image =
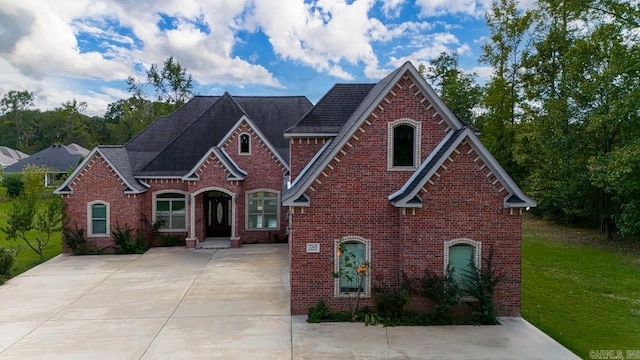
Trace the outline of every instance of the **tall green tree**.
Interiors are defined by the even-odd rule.
[[[476,84],[476,74],[467,74],[460,68],[457,53],[450,54],[443,52],[435,59],[431,60],[428,66],[422,66],[418,69],[424,77],[431,82],[444,102],[451,110],[455,114],[463,120],[471,124],[475,124],[476,116],[476,109],[480,102],[481,94],[481,88]]]
[[[12,146],[16,148],[28,148],[32,137],[31,124],[25,122],[24,112],[34,106],[34,92],[11,90],[0,99],[0,112],[4,115],[3,128],[8,131],[8,136],[3,139],[8,146]]]
[[[493,67],[494,71],[492,77],[484,88],[481,103],[484,112],[479,116],[476,126],[480,129],[483,142],[509,174],[518,182],[524,179],[526,173],[524,167],[517,163],[513,151],[517,128],[523,120],[523,105],[524,89],[521,75],[522,61],[526,36],[531,24],[532,17],[530,12],[524,13],[518,9],[516,0],[494,0],[491,11],[486,14],[485,19],[491,35],[486,43],[482,47],[483,53],[479,60]]]

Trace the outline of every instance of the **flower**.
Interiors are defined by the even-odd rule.
[[[337,255],[340,256],[341,256],[342,253],[340,249],[337,250]]]

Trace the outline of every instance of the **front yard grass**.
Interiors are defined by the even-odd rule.
[[[640,253],[637,242],[605,241],[597,231],[563,227],[530,217],[525,217],[523,230],[522,316],[537,327],[581,357],[588,358],[591,350],[619,350],[626,354],[627,350],[640,350]]]
[[[21,240],[8,240],[3,232],[0,230],[0,246],[8,248],[14,248],[19,246],[22,249],[17,256],[15,264],[11,274],[13,276],[20,274],[41,263],[38,255]],[[48,246],[44,250],[44,262],[60,254],[61,252],[61,235],[59,232],[53,234]],[[5,227],[7,223],[8,213],[12,205],[12,201],[2,200],[0,198],[0,228]],[[35,237],[35,231],[30,235]]]

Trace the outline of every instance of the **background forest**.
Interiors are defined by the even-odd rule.
[[[627,237],[640,237],[640,13],[638,0],[540,0],[528,11],[518,11],[516,0],[496,0],[485,18],[491,34],[484,45],[480,62],[493,67],[493,75],[486,83],[480,84],[476,75],[460,69],[457,53],[444,53],[429,63],[420,65],[421,72],[436,89],[449,107],[461,118],[479,129],[484,143],[508,172],[538,204],[537,214],[565,224],[599,226],[604,236],[611,238],[617,233]],[[11,91],[0,95],[0,144],[31,154],[56,143],[68,144],[74,142],[87,148],[100,144],[123,144],[156,118],[173,112],[192,96],[192,78],[174,58],[167,58],[161,66],[153,65],[142,82],[130,76],[128,83],[131,97],[111,103],[102,118],[83,115],[86,104],[73,99],[52,110],[42,111],[33,108],[34,93],[28,91]]]

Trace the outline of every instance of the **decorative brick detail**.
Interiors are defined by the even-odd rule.
[[[505,190],[481,161],[476,161],[477,155],[467,143],[461,144],[437,171],[420,193],[423,203],[422,208],[407,211],[394,207],[387,197],[402,187],[413,172],[387,172],[388,124],[398,119],[408,118],[421,122],[421,162],[431,153],[451,129],[415,85],[409,76],[401,79],[345,145],[309,188],[310,206],[290,208],[291,225],[291,314],[305,314],[319,299],[323,299],[331,310],[345,310],[352,304],[352,300],[335,296],[335,281],[332,275],[335,268],[334,240],[347,236],[357,236],[371,240],[371,268],[372,288],[379,284],[378,280],[381,276],[388,286],[400,286],[402,271],[411,276],[422,275],[427,268],[442,275],[444,259],[444,243],[455,239],[466,238],[481,242],[484,256],[493,245],[495,267],[505,273],[506,279],[497,288],[496,299],[499,315],[518,315],[520,306],[520,272],[521,216],[511,214],[503,205]],[[306,253],[306,243],[320,243],[320,253]],[[293,145],[292,150],[292,163],[296,163],[299,150],[305,150]],[[373,306],[372,299],[361,299],[361,305]],[[303,152],[302,158],[309,158]]]

